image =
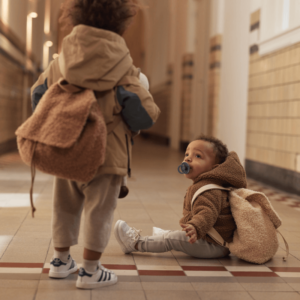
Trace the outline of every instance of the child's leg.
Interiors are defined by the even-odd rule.
[[[54,246],[57,251],[66,251],[69,247],[78,243],[78,239],[80,223],[80,220],[84,202],[84,196],[77,183],[73,181],[59,178],[55,177],[54,184],[53,214],[52,221],[52,232],[53,242]]]
[[[140,237],[137,246],[138,250],[142,252],[150,252],[155,253],[166,252],[172,250],[180,251],[197,258],[218,258],[227,256],[229,254],[229,250],[227,248],[217,245],[212,244],[202,239],[197,240],[194,244],[189,244],[189,239],[184,231],[171,231],[158,236]]]
[[[49,277],[58,278],[64,278],[77,270],[76,262],[72,258],[69,250],[70,246],[77,244],[79,231],[80,219],[84,201],[84,197],[77,183],[73,181],[57,178],[55,178],[54,185],[53,215],[52,220],[52,232],[53,242],[55,249],[50,265]]]
[[[107,245],[111,233],[111,229],[113,218],[113,214],[116,207],[122,180],[122,176],[114,175],[98,175],[82,190],[85,196],[84,215],[85,213],[84,230],[84,256],[83,265],[80,269],[76,285],[79,288],[89,289],[114,284],[117,282],[117,277],[112,271],[108,270],[101,265],[99,261],[102,253]]]
[[[116,207],[122,180],[122,176],[108,174],[96,176],[83,191],[85,198],[84,212],[85,216],[84,227],[84,244],[86,256],[83,258],[88,259],[89,255],[96,255],[96,253],[102,253],[106,247],[110,237],[114,211]]]

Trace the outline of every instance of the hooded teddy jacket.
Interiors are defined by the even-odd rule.
[[[203,186],[210,184],[216,184],[225,187],[242,188],[246,188],[247,184],[245,171],[239,160],[238,155],[234,152],[230,152],[225,161],[221,164],[215,165],[212,170],[209,171],[200,175],[195,179],[193,184],[188,189],[184,200],[183,217],[180,221],[181,224],[192,224],[196,229],[198,239],[203,239],[211,243],[218,244],[207,235],[207,233],[213,226],[226,242],[232,242],[233,238],[233,233],[236,228],[236,225],[232,215],[229,203],[227,191],[214,189],[204,192],[195,199],[192,210],[191,207],[191,203],[193,196],[197,190]]]
[[[142,85],[139,80],[140,71],[134,65],[124,39],[119,35],[113,32],[84,25],[79,25],[74,27],[71,33],[63,39],[62,50],[58,58],[52,61],[48,67],[31,89],[32,95],[32,104],[33,110],[45,92],[52,84],[63,78],[72,84],[80,87],[93,90],[107,125],[112,124],[118,115],[122,115],[122,120],[107,137],[107,143],[104,163],[99,169],[98,174],[114,174],[123,176],[130,172],[131,148],[131,137],[140,130],[150,128],[159,116],[160,111],[154,102],[152,96]],[[122,85],[118,84],[123,81]]]

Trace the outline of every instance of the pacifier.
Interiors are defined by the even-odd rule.
[[[188,163],[184,162],[178,166],[178,172],[181,174],[188,174],[190,171],[190,167]]]

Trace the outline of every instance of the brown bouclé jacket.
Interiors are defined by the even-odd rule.
[[[122,37],[113,32],[84,25],[75,26],[70,34],[63,39],[62,50],[58,58],[52,61],[46,70],[42,73],[37,81],[33,86],[31,90],[33,100],[38,97],[61,78],[63,78],[71,84],[87,89],[93,90],[107,126],[113,123],[116,118],[120,116],[123,109],[118,100],[116,94],[116,86],[121,85],[128,92],[135,96],[140,102],[140,108],[144,110],[149,119],[154,123],[160,114],[160,110],[154,102],[152,96],[142,85],[139,80],[139,75],[140,71],[134,65],[125,41]],[[123,119],[107,136],[107,141],[104,164],[98,169],[98,174],[113,174],[124,176],[128,173],[130,174],[131,150],[132,145],[131,138],[137,133],[132,131]],[[119,83],[130,77],[129,83],[125,80],[124,84]],[[131,99],[126,99],[129,103]]]
[[[210,228],[214,227],[226,242],[232,242],[234,230],[236,229],[236,225],[232,215],[228,199],[228,192],[221,190],[210,190],[205,192],[196,198],[193,205],[193,209],[191,209],[191,201],[196,191],[204,185],[213,184],[217,184],[224,187],[243,188],[247,187],[246,173],[239,160],[238,155],[234,152],[230,152],[225,162],[214,166],[212,170],[202,174],[197,177],[194,182],[188,189],[184,200],[183,217],[180,221],[181,224],[192,224],[196,229],[198,239],[203,239],[211,243],[216,244],[207,234]]]

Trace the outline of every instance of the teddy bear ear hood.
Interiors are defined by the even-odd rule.
[[[227,157],[225,161],[221,164],[215,166],[212,170],[205,173],[201,175],[199,179],[204,180],[204,179],[215,180],[222,183],[222,185],[227,186],[231,186],[235,188],[247,188],[247,182],[246,173],[243,167],[240,162],[238,155],[234,152],[230,152]]]
[[[104,91],[113,88],[116,84],[128,71],[132,66],[132,59],[124,39],[119,35],[113,32],[84,25],[76,25],[70,34],[64,38],[62,45],[62,50],[59,59],[59,66],[62,77],[70,83],[81,87],[98,91]]]

